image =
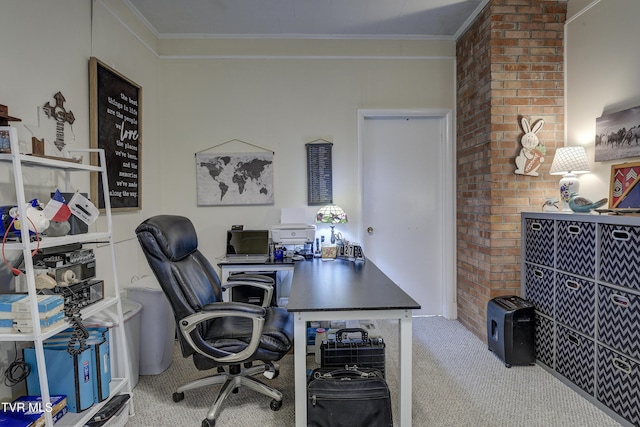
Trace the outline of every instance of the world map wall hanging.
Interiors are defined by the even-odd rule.
[[[200,152],[195,154],[196,162],[197,206],[234,205],[251,205],[274,204],[273,152],[204,153]]]

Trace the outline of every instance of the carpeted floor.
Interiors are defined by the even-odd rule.
[[[413,377],[413,426],[442,427],[503,427],[523,426],[532,427],[611,427],[620,425],[585,399],[538,366],[516,366],[508,368],[492,353],[488,351],[486,345],[458,322],[436,317],[414,318]],[[174,348],[174,362],[164,373],[153,376],[141,376],[134,392],[135,415],[129,418],[128,427],[167,426],[198,427],[215,397],[218,388],[214,386],[185,393],[185,399],[177,404],[171,400],[174,386],[204,376],[203,372],[197,371],[189,359],[182,359],[177,343]],[[287,355],[280,363],[280,377],[267,382],[284,392],[283,408],[276,412],[269,410],[270,399],[249,390],[242,390],[228,399],[216,423],[216,427],[269,427],[294,426],[293,356]],[[394,414],[396,410],[395,391],[397,387],[397,321],[377,321],[386,345],[387,379],[392,393]],[[313,367],[313,357],[308,357],[308,367]]]

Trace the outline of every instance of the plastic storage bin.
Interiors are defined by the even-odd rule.
[[[152,276],[146,276],[132,283],[126,288],[127,298],[137,302],[142,305],[141,326],[143,333],[139,342],[140,354],[139,371],[140,375],[157,375],[166,370],[171,365],[173,354],[173,345],[175,338],[175,319],[170,305],[156,278]]]
[[[124,298],[121,299],[122,304],[124,327],[129,358],[131,375],[131,388],[137,385],[139,377],[140,344],[141,328],[141,317],[142,305],[134,301]],[[84,323],[86,326],[95,327],[119,328],[121,326],[115,326],[114,322],[106,314],[100,313],[87,319]],[[118,341],[115,333],[110,333],[110,350],[113,355],[118,354]],[[124,367],[120,366],[115,366],[115,377],[125,377]],[[109,310],[115,311],[115,307],[110,307]]]

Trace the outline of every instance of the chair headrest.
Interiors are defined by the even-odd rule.
[[[191,221],[187,217],[172,215],[159,215],[147,219],[136,228],[136,234],[143,232],[149,232],[156,240],[159,247],[168,259],[172,261],[178,261],[196,250],[198,245],[197,236],[195,229]]]

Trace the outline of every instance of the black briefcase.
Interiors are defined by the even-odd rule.
[[[374,369],[358,368],[340,369],[320,368],[313,371],[307,387],[308,400],[307,405],[307,426],[312,427],[393,427],[390,393],[387,383],[380,372]]]
[[[366,330],[359,328],[346,328],[337,330],[335,340],[325,341],[320,345],[321,357],[321,367],[326,368],[343,368],[346,366],[356,366],[359,368],[373,368],[379,370],[384,378],[385,374],[385,344],[382,338],[370,339]],[[347,334],[353,334],[360,333],[362,337],[354,339],[347,339]]]

